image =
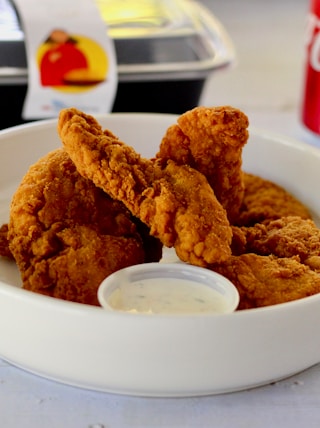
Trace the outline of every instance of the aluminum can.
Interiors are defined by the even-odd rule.
[[[307,18],[306,39],[305,77],[302,104],[302,121],[306,127],[315,133],[320,135],[320,0],[310,0],[310,10]]]

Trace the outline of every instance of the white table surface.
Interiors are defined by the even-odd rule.
[[[188,398],[139,398],[87,391],[56,383],[33,375],[0,360],[0,426],[6,428],[62,428],[167,427],[267,428],[272,427],[313,428],[320,427],[320,364],[288,379],[247,391],[215,396]],[[208,0],[202,2],[209,6],[223,23],[234,41],[237,52],[237,65],[228,71],[216,73],[207,83],[200,104],[211,105],[229,104],[241,108],[249,117],[251,125],[289,136],[320,147],[320,139],[304,129],[299,120],[299,106],[302,88],[304,52],[303,40],[308,0],[281,1],[277,0]]]

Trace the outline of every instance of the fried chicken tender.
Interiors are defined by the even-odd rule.
[[[87,178],[114,198],[123,202],[130,211],[150,228],[150,234],[159,238],[166,247],[174,247],[181,260],[201,266],[225,260],[231,255],[230,245],[232,234],[225,210],[217,200],[204,175],[187,165],[179,166],[171,159],[165,162],[161,159],[154,161],[143,158],[130,147],[123,143],[108,130],[104,131],[94,118],[70,107],[61,111],[58,123],[58,132],[65,148],[81,175]]]
[[[92,182],[80,176],[70,158],[62,148],[48,154],[31,167],[20,184],[12,200],[8,233],[9,247],[20,270],[24,288],[39,293],[76,302],[97,305],[97,289],[102,280],[117,269],[145,262],[145,252],[142,240],[128,210],[119,202],[112,199],[100,189],[96,188]]]
[[[313,220],[307,219],[303,219],[297,216],[289,216],[268,222],[267,224],[256,224],[255,226],[247,228],[242,227],[241,231],[245,237],[244,252],[253,252],[260,255],[268,255],[272,254],[279,257],[286,257],[299,256],[301,263],[307,264],[314,270],[320,272],[319,268],[320,264],[320,232]]]
[[[204,107],[197,107],[183,114],[178,118],[177,123],[169,127],[161,142],[159,151],[156,156],[163,159],[171,159],[180,164],[190,165],[205,175],[217,198],[226,210],[231,224],[237,218],[244,194],[243,174],[241,169],[242,165],[242,149],[248,139],[248,117],[238,109],[228,106],[208,108]]]
[[[236,220],[235,224],[241,226],[252,226],[257,223],[261,223],[287,216],[299,216],[304,219],[311,219],[311,215],[308,208],[282,187],[270,181],[249,173],[244,173],[244,179],[245,191],[243,200],[238,219]]]
[[[249,309],[278,304],[295,300],[309,296],[320,292],[320,275],[312,270],[307,266],[300,263],[299,257],[285,258],[278,258],[272,255],[264,256],[249,253],[238,256],[232,256],[225,262],[217,266],[211,268],[228,278],[238,289],[240,296],[240,301],[238,309]]]
[[[246,236],[246,251],[262,255],[266,255],[273,254],[279,257],[291,257],[297,255],[303,263],[309,256],[320,256],[320,231],[312,220],[308,219],[303,219],[297,216],[289,216],[268,222],[267,224],[257,224],[252,227],[242,229]]]

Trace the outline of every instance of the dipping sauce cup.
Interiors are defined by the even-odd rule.
[[[98,290],[98,299],[101,305],[108,310],[148,314],[219,314],[232,312],[237,308],[239,301],[239,294],[235,286],[223,276],[207,269],[189,265],[158,263],[145,264],[132,266],[115,272],[104,280]]]

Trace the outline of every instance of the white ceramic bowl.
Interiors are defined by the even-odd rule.
[[[0,265],[0,356],[14,364],[44,377],[90,389],[147,396],[185,396],[229,392],[256,386],[286,377],[320,362],[320,295],[266,308],[239,311],[219,316],[157,316],[124,314],[117,312],[108,312],[101,308],[57,300],[20,289],[19,274],[14,264],[2,259]],[[320,213],[319,185],[320,181],[320,151],[304,144],[251,129],[251,138],[244,151],[244,169],[258,174],[282,184],[309,206],[316,216]],[[47,121],[0,132],[0,223],[8,220],[10,199],[19,182],[29,166],[48,151],[60,146],[56,131],[56,121]],[[160,140],[167,127],[176,120],[171,115],[116,114],[99,118],[102,124],[146,156],[154,156]]]

